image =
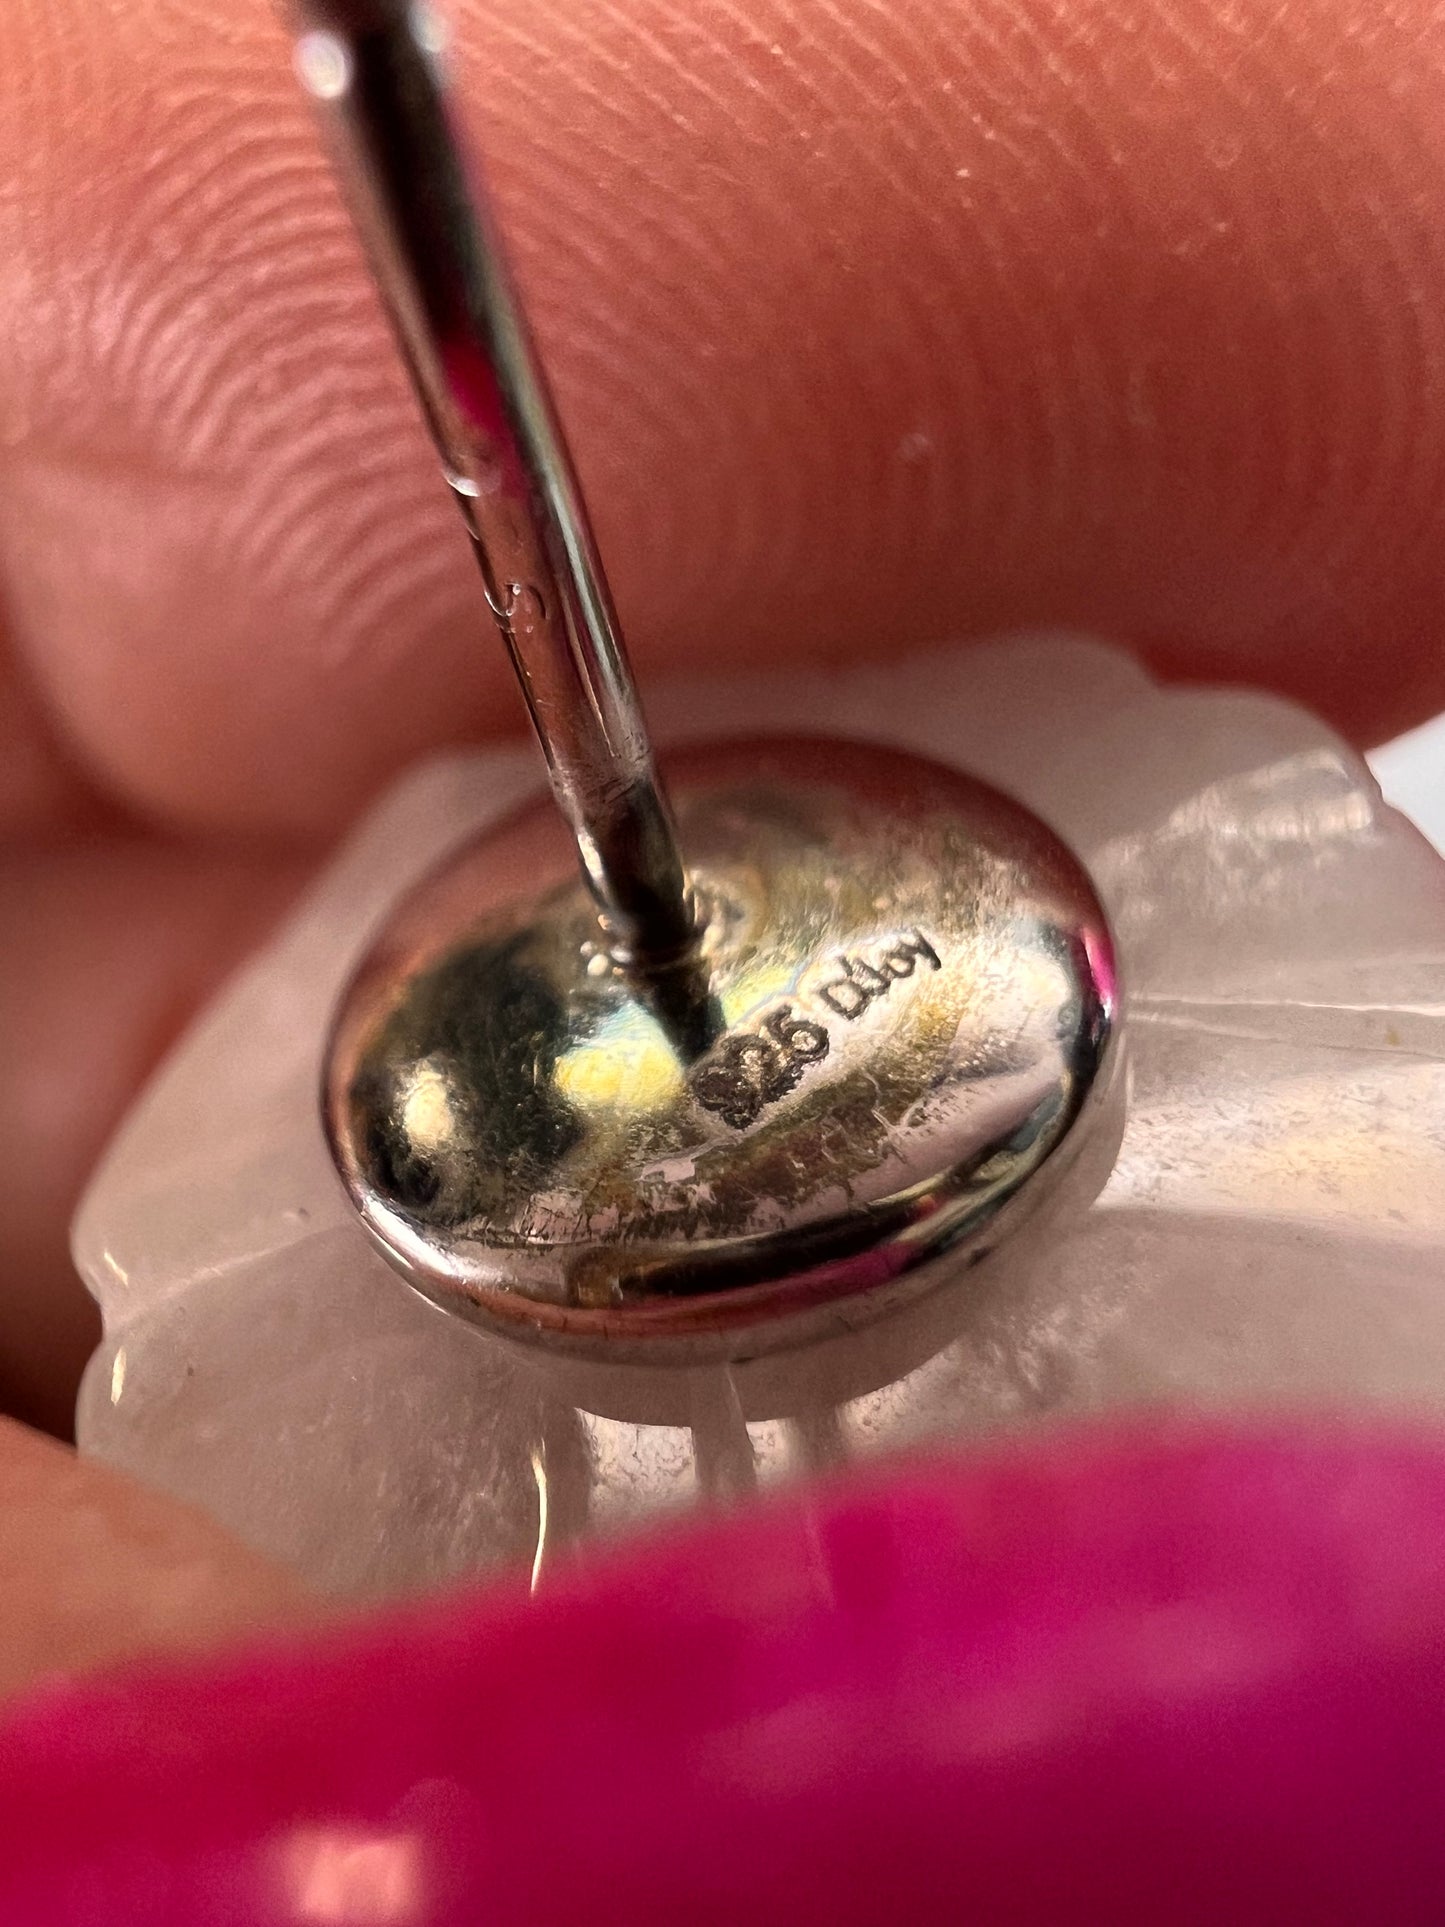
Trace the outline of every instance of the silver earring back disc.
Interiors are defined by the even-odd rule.
[[[367,956],[343,1001],[330,1052],[325,1114],[338,1167],[370,1234],[415,1287],[439,1305],[492,1329],[587,1355],[625,1358],[740,1357],[862,1322],[928,1286],[935,1257],[979,1255],[1061,1176],[1105,1066],[1116,1011],[1112,951],[1104,916],[1083,871],[1042,824],[995,792],[913,756],[844,742],[715,745],[686,754],[669,783],[700,909],[698,953],[646,979],[612,959],[556,812],[545,802],[508,820],[414,891]]]
[[[916,758],[852,743],[756,743],[696,750],[661,780],[566,444],[489,216],[473,191],[439,70],[436,23],[407,0],[302,0],[297,72],[325,110],[356,221],[477,557],[488,608],[514,664],[546,759],[556,807],[518,814],[453,860],[400,906],[341,1000],[322,1099],[336,1166],[363,1222],[404,1277],[439,1305],[499,1332],[591,1356],[741,1357],[874,1316],[924,1284],[928,1259],[983,1248],[1062,1171],[1105,1065],[1115,1014],[1113,951],[1101,909],[1081,869],[1044,826],[1000,795]]]

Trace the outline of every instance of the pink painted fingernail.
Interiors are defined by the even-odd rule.
[[[1199,1424],[1060,1433],[973,1459],[929,1459],[617,1553],[531,1601],[511,1587],[474,1592],[217,1666],[151,1670],[38,1696],[0,1727],[0,1920],[41,1927],[97,1922],[398,1927],[577,1923],[1049,1921],[1438,1920],[1445,1886],[1445,1718],[1445,1440],[1301,1426],[1232,1430]]]

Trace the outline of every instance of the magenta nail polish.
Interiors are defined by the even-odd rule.
[[[37,1695],[0,1728],[0,1919],[41,1927],[95,1923],[413,1923],[686,1922],[1437,1920],[1445,1878],[1439,1802],[1445,1771],[1445,1440],[1280,1427],[1143,1426],[1068,1432],[973,1459],[922,1460],[882,1480],[816,1489],[711,1528],[632,1547],[530,1599],[513,1589],[459,1595],[302,1644],[261,1648],[219,1666],[154,1669]]]

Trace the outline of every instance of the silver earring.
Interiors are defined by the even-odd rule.
[[[378,936],[340,1004],[326,1077],[325,1119],[337,1166],[362,1222],[396,1268],[439,1306],[502,1335],[580,1356],[731,1360],[863,1318],[922,1288],[929,1258],[997,1237],[1002,1214],[1052,1181],[1095,1091],[1114,1027],[1114,960],[1103,913],[1079,865],[1042,824],[1002,796],[908,756],[837,742],[744,742],[693,756],[663,788],[570,462],[496,243],[464,179],[424,23],[413,9],[325,5],[298,45],[300,72],[328,104],[352,204],[479,563],[486,600],[520,678],[571,849],[545,809],[498,826],[422,883]]]
[[[875,716],[890,744],[813,733],[708,743],[657,767],[566,448],[497,244],[456,155],[430,18],[393,0],[308,0],[297,69],[328,115],[351,202],[547,759],[552,802],[531,798],[513,760],[445,764],[404,786],[290,929],[163,1073],[101,1172],[77,1226],[77,1257],[106,1309],[107,1339],[82,1396],[81,1442],[180,1490],[326,1583],[376,1592],[507,1558],[543,1563],[590,1531],[956,1425],[1127,1395],[1130,1357],[1156,1359],[1147,1287],[1089,1250],[1109,1209],[1146,1217],[1149,1182],[1167,1194],[1214,1104],[1219,1157],[1267,1174],[1269,1127],[1177,1058],[1179,1118],[1128,1153],[1114,938],[1089,873],[1022,803],[899,740],[956,735],[967,691],[1013,715],[1000,755],[1063,738],[1046,689],[1026,690],[1028,651],[899,671],[880,702],[877,670],[837,683],[821,702]],[[1072,813],[1132,904],[1144,1070],[1157,1074],[1160,1047],[1212,1036],[1226,1057],[1252,1022],[1262,1044],[1302,1048],[1310,998],[1261,1004],[1186,989],[1173,940],[1238,914],[1242,862],[1270,897],[1301,884],[1260,822],[1276,806],[1305,830],[1314,909],[1330,896],[1316,859],[1355,859],[1362,808],[1399,868],[1404,846],[1337,749],[1285,755],[1286,786],[1208,800],[1226,745],[1194,715],[1103,654],[1038,644],[1079,696]],[[1118,829],[1089,820],[1088,747],[1132,705],[1140,741],[1158,795],[1181,785],[1183,817]],[[1177,841],[1179,891],[1202,861],[1216,899],[1163,903],[1147,834]],[[1227,1366],[1229,1342],[1204,1366],[1196,1333],[1179,1350],[1185,1385]],[[1165,1323],[1189,1305],[1178,1250],[1161,1273]],[[1230,728],[1257,728],[1267,706],[1238,697]],[[919,726],[929,675],[953,693]],[[1127,1204],[1107,1201],[1122,1135]],[[1310,1100],[1325,1138],[1333,1122],[1313,1069]],[[1216,1265],[1207,1306],[1243,1282]],[[1217,1173],[1205,1241],[1219,1257]],[[1443,1026],[1430,1018],[1426,1059],[1438,1067]],[[774,711],[807,711],[806,678]],[[227,1141],[226,1112],[239,1098],[248,1122]],[[1140,1394],[1162,1389],[1153,1364],[1135,1371]],[[1445,1318],[1427,1346],[1445,1375]],[[257,1064],[236,1061],[249,1024]]]

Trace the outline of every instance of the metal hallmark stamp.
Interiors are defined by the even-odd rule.
[[[936,971],[942,968],[941,960],[934,946],[920,930],[914,929],[904,938],[892,944],[871,962],[864,956],[840,955],[836,961],[839,976],[818,988],[815,994],[833,1012],[851,1022],[856,1021],[875,1000],[889,992],[897,981],[911,977],[919,963],[926,961]]]
[[[796,1015],[792,1003],[779,1004],[755,1030],[735,1032],[724,1038],[690,1076],[690,1089],[699,1103],[739,1130],[754,1121],[764,1108],[797,1086],[807,1065],[826,1058],[832,1045],[824,1025]]]
[[[739,1130],[755,1121],[764,1108],[797,1087],[807,1066],[827,1058],[832,1045],[825,1023],[797,1014],[793,1003],[785,1002],[772,1009],[756,1026],[727,1035],[692,1073],[688,1084],[697,1102]],[[921,930],[915,929],[869,959],[863,955],[839,954],[827,967],[833,974],[810,994],[835,1015],[852,1023],[899,981],[912,976],[921,961],[941,970],[939,953]]]

